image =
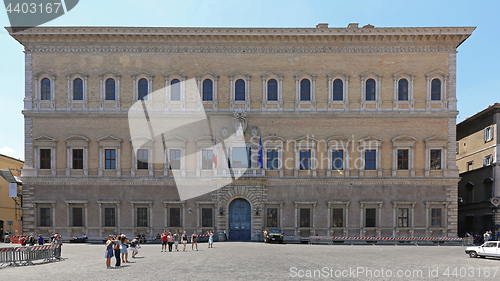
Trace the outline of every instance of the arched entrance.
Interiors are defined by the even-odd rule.
[[[236,241],[245,241],[251,239],[251,208],[250,204],[247,200],[243,199],[235,199],[230,203],[229,208],[229,240]]]

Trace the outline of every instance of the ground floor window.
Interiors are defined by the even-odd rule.
[[[366,208],[365,211],[365,227],[376,227],[376,208]]]
[[[201,216],[202,227],[213,227],[213,208],[202,208],[201,211]]]
[[[342,208],[336,208],[332,209],[332,227],[344,227],[344,209]]]
[[[268,208],[267,211],[267,227],[278,227],[278,209],[276,208]]]
[[[181,227],[181,208],[177,207],[171,207],[173,208],[169,208],[169,227]]]
[[[73,207],[71,208],[72,212],[72,226],[75,227],[80,227],[84,226],[84,212],[83,207]]]
[[[148,208],[146,207],[137,207],[136,212],[136,223],[137,227],[148,227]]]
[[[309,208],[300,208],[299,213],[299,227],[311,227],[311,209]]]
[[[431,211],[431,227],[441,227],[442,225],[442,209],[440,208],[432,208]]]
[[[39,217],[39,226],[52,226],[51,215],[51,208],[49,207],[41,207],[38,209]]]
[[[116,225],[116,208],[112,207],[105,207],[104,210],[104,226],[107,227],[115,227]]]

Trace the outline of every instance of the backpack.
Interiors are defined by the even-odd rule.
[[[113,248],[113,250],[119,250],[120,248],[119,249],[119,244],[118,243],[114,243]]]

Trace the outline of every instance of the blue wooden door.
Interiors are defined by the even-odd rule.
[[[230,232],[229,235],[229,239],[235,241],[245,241],[251,239],[251,207],[249,202],[243,199],[236,199],[230,203],[229,208],[229,228]]]

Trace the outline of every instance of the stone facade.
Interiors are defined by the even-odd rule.
[[[26,162],[23,169],[25,229],[44,233],[56,230],[64,236],[82,235],[103,236],[110,232],[155,235],[165,229],[212,230],[235,233],[232,201],[239,198],[248,200],[252,239],[265,228],[280,227],[288,235],[413,236],[457,236],[457,195],[458,169],[455,162],[456,78],[456,49],[475,29],[468,27],[382,28],[352,24],[345,28],[329,28],[319,24],[317,28],[133,28],[111,27],[40,27],[18,32],[10,28],[11,35],[25,46],[26,60],[25,122]],[[152,108],[181,114],[202,106],[208,118],[224,120],[208,134],[202,133],[205,125],[195,124],[180,134],[145,137],[149,162],[144,169],[138,169],[127,112],[141,96],[141,87],[154,96],[146,103]],[[229,169],[233,150],[218,147],[218,168],[202,169],[202,149],[214,142],[224,145],[227,135],[238,134],[239,124],[243,125],[240,134],[254,155],[258,154],[260,138],[263,144],[264,168],[253,160],[248,170]],[[193,198],[182,199],[175,188],[178,177],[190,182],[205,179],[218,188]],[[206,78],[212,82],[212,100],[195,103],[185,96],[191,80],[202,90]],[[173,148],[183,155],[177,175],[164,160]],[[275,169],[268,169],[267,150],[276,150],[279,166]],[[82,167],[72,168],[75,148],[82,151]],[[108,79],[114,80],[114,100],[106,99]],[[173,102],[173,80],[180,81],[180,99]],[[111,150],[116,154],[112,169],[107,169],[106,155]],[[333,153],[342,152],[342,166],[335,170]],[[236,98],[238,83],[244,83],[243,100]],[[74,99],[77,78],[81,86],[81,99]],[[237,173],[238,179],[228,184],[227,178]],[[301,167],[302,156],[312,168]],[[275,91],[277,99],[269,98],[269,91]],[[234,114],[246,115],[236,122]],[[342,88],[334,87],[341,80]],[[277,84],[269,89],[271,80]]]
[[[492,230],[496,235],[500,226],[500,217],[498,203],[495,199],[500,201],[500,182],[497,180],[500,175],[500,168],[498,161],[500,154],[498,147],[500,143],[499,139],[498,125],[500,122],[500,103],[495,104],[463,121],[457,125],[457,163],[461,179],[459,183],[459,235],[465,235],[466,231],[472,234],[483,234],[486,230]]]

